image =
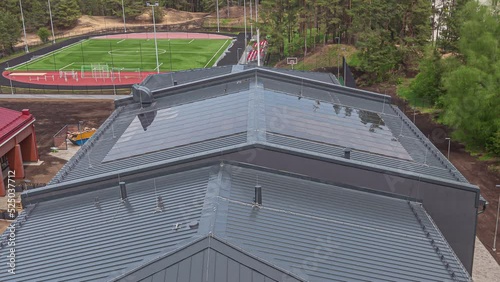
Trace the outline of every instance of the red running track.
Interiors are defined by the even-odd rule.
[[[217,34],[201,33],[176,32],[157,32],[156,35],[157,39],[232,39],[232,37]],[[154,39],[154,33],[131,33],[129,34],[118,34],[92,37],[92,39]]]
[[[17,71],[13,72],[5,71],[2,74],[5,78],[20,82],[33,84],[44,85],[75,86],[101,86],[124,85],[128,85],[140,83],[150,74],[156,74],[156,72],[149,71],[145,72],[114,72],[112,77],[111,73],[102,74],[102,77],[92,77],[92,72],[84,72],[82,77],[82,72],[75,72],[73,75],[70,71],[63,74],[59,72],[53,71]]]
[[[58,71],[4,71],[2,74],[5,78],[24,83],[43,85],[76,86],[98,86],[129,85],[139,83],[150,74],[157,74],[153,71],[137,72],[115,72],[112,79],[109,72],[105,77],[94,78],[91,72],[85,72],[82,76],[82,72],[78,72],[74,75],[67,71],[65,75],[61,75]],[[157,32],[156,34],[158,39],[231,39],[231,37],[217,34],[201,33],[175,32]],[[153,33],[128,33],[126,34],[118,34],[93,37],[95,39],[146,39],[155,37]]]

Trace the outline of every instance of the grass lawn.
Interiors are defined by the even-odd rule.
[[[13,68],[13,70],[35,71],[33,70],[57,71],[61,70],[68,71],[81,71],[83,65],[86,71],[91,71],[91,64],[107,65],[116,69],[150,71],[156,70],[156,61],[155,42],[152,38],[148,40],[142,39],[90,39],[60,49]],[[211,67],[226,50],[230,44],[232,40],[210,39],[158,39],[158,59],[160,66],[160,72],[175,71],[197,68]]]

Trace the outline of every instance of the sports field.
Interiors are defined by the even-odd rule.
[[[10,70],[19,71],[91,71],[97,67],[101,70],[103,65],[110,69],[126,71],[156,71],[155,40],[151,37],[143,39],[106,39],[98,38],[85,40],[47,54],[15,67]],[[231,44],[231,39],[157,39],[159,67],[160,72],[176,71],[197,68],[212,67]]]

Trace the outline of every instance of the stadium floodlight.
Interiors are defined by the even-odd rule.
[[[217,31],[219,34],[220,30],[219,17],[219,4],[218,0],[216,0],[216,6],[217,22]]]
[[[29,51],[27,39],[25,24],[24,17],[23,13],[22,4],[21,0],[19,0],[20,8],[22,19],[23,29],[24,33],[25,45],[25,49],[26,53],[29,53]]]
[[[124,1],[122,0],[122,10],[123,18],[124,26],[124,30],[125,34],[127,32],[126,28],[125,13],[124,5]]]
[[[48,0],[48,4],[49,12],[51,27],[53,40],[53,44],[55,44],[55,36],[53,22],[51,8],[50,4],[50,0]]]
[[[158,1],[155,1],[154,5],[149,2],[146,2],[146,6],[152,8],[152,14],[154,29],[154,39],[155,43],[156,61],[156,65],[157,73],[159,73],[159,69],[158,50],[157,44],[156,29],[154,12],[154,7],[158,7],[159,5]]]

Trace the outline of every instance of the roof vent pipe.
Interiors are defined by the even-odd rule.
[[[351,149],[349,148],[345,148],[344,151],[344,158],[346,159],[350,159],[351,157]]]
[[[119,182],[121,198],[122,202],[123,201],[127,200],[127,196],[126,183],[124,182]]]
[[[257,206],[261,206],[262,204],[262,187],[260,185],[256,185],[255,187],[255,191],[254,204]]]

